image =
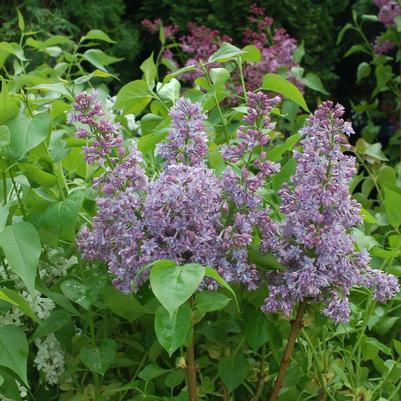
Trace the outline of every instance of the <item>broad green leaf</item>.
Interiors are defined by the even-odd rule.
[[[311,89],[319,92],[325,95],[329,95],[329,94],[325,88],[319,76],[313,73],[309,72],[310,73],[307,73],[305,77],[302,78],[302,82],[306,85],[305,86]]]
[[[251,247],[248,250],[248,255],[249,261],[250,261],[265,270],[274,270],[285,271],[285,267],[279,263],[275,257],[270,253],[262,254],[258,249]]]
[[[81,361],[92,371],[104,375],[115,360],[117,349],[117,343],[111,339],[107,338],[102,341],[99,347],[93,346],[85,347],[81,348],[79,353]]]
[[[368,144],[368,145],[364,151],[364,154],[378,160],[384,161],[388,161],[387,157],[384,154],[381,149],[382,147],[381,143],[375,143],[373,144]]]
[[[189,299],[196,290],[204,278],[206,268],[199,264],[192,263],[179,266],[170,261],[163,260],[154,263],[150,275],[150,283],[153,291],[156,297],[169,313],[171,317],[179,306]]]
[[[384,196],[385,194],[384,204],[387,217],[390,224],[394,227],[399,227],[401,224],[401,195],[387,188],[384,188]]]
[[[382,165],[384,166],[381,166],[377,173],[377,180],[379,184],[382,188],[386,187],[395,186],[396,184],[397,178],[395,169],[390,166],[386,165]]]
[[[4,42],[0,42],[0,50],[13,55],[17,57],[20,61],[27,61],[27,60],[24,55],[24,51],[22,47],[17,43],[13,42],[6,42],[2,41]]]
[[[163,82],[167,82],[171,80],[171,79],[179,76],[185,73],[194,71],[196,70],[196,66],[194,65],[190,65],[181,68],[173,72],[168,74],[164,77]]]
[[[55,309],[51,311],[51,312],[49,317],[44,320],[41,320],[37,328],[29,340],[32,342],[37,338],[44,337],[59,330],[71,322],[71,316],[66,310],[62,309]]]
[[[2,79],[2,88],[0,94],[0,124],[4,123],[8,120],[18,115],[19,109],[19,102],[15,97],[10,96],[6,82]]]
[[[48,188],[53,186],[57,184],[57,179],[54,175],[47,172],[42,169],[31,163],[19,163],[19,167],[21,170],[29,180],[41,186]]]
[[[41,245],[38,233],[33,225],[27,222],[21,222],[6,227],[0,234],[0,246],[3,250],[12,271],[18,275],[24,283],[31,294],[34,294],[36,272],[41,252]]]
[[[138,141],[138,148],[142,153],[146,153],[155,150],[157,144],[167,137],[169,130],[170,129],[166,128],[153,133],[140,137]]]
[[[84,37],[85,39],[98,40],[103,41],[109,43],[117,43],[109,37],[106,33],[101,30],[97,29],[92,29],[94,30],[90,30]]]
[[[308,107],[302,94],[296,86],[278,74],[269,73],[264,76],[262,85],[262,89],[275,92],[280,94],[292,101],[301,107],[306,111],[309,112]]]
[[[375,359],[375,358],[379,352],[380,351],[387,355],[391,355],[391,349],[381,342],[375,338],[371,337],[367,337],[366,335],[363,335],[361,343],[361,347],[362,353],[365,359],[367,360],[371,359]]]
[[[286,140],[284,144],[280,144],[275,146],[267,155],[267,159],[273,161],[279,161],[282,155],[287,151],[292,150],[295,145],[297,144],[301,137],[301,135],[299,134],[296,134],[289,136]]]
[[[208,61],[209,63],[218,62],[224,62],[235,58],[236,57],[246,53],[245,51],[240,49],[229,43],[225,42],[223,42],[219,49],[209,57]]]
[[[30,305],[23,297],[13,290],[6,288],[1,288],[0,291],[0,298],[14,305],[19,308],[22,312],[33,320],[37,321],[37,318],[34,313],[31,306]]]
[[[269,340],[269,331],[275,330],[268,321],[265,315],[262,311],[254,309],[249,313],[245,316],[246,321],[244,330],[244,334],[246,339],[248,343],[252,348],[255,352],[263,345]]]
[[[247,376],[249,369],[249,365],[248,361],[245,357],[240,354],[235,354],[237,355],[227,357],[223,357],[219,362],[218,367],[218,373],[223,382],[227,387],[229,391],[232,391],[238,387],[243,383]]]
[[[152,363],[148,365],[140,372],[139,371],[138,377],[143,380],[148,381],[156,378],[164,374],[169,372],[170,370],[162,368],[158,365],[156,363]]]
[[[387,83],[388,84],[389,80],[390,82],[393,76],[392,67],[389,65],[385,65],[379,64],[381,65],[376,66],[375,71],[376,83],[376,87],[372,94],[372,98],[373,97],[377,96],[377,94],[383,91],[388,89]]]
[[[100,70],[107,72],[105,66],[115,63],[122,60],[121,58],[116,58],[108,55],[99,49],[88,49],[83,55],[83,59],[84,59],[93,65]]]
[[[75,227],[78,219],[79,207],[75,201],[71,199],[67,199],[55,203],[48,207],[41,217],[40,222],[42,227],[53,233],[61,239],[67,241],[73,242],[75,237]]]
[[[235,293],[231,286],[221,277],[217,271],[212,268],[206,266],[205,271],[205,276],[211,278],[216,281],[219,285],[226,289],[232,294],[236,304],[238,310],[239,312],[239,306],[237,298]]]
[[[141,64],[140,69],[143,71],[145,80],[150,88],[153,88],[155,79],[157,74],[157,68],[154,62],[154,58],[153,53]]]
[[[88,298],[85,284],[84,284],[79,281],[75,279],[66,279],[61,285],[61,289],[63,293],[68,299],[81,305],[83,308],[88,310],[92,304]]]
[[[230,298],[219,292],[215,291],[205,291],[200,292],[196,294],[195,299],[195,304],[197,309],[202,312],[211,312],[219,310],[224,308],[231,300]]]
[[[279,172],[273,175],[272,180],[272,186],[275,191],[277,191],[284,183],[289,181],[290,177],[294,175],[296,170],[296,163],[295,159],[291,158],[281,167],[281,168]]]
[[[116,315],[125,319],[129,321],[133,321],[141,317],[144,313],[144,309],[137,299],[132,295],[123,294],[113,286],[105,287],[103,294],[104,303],[105,307],[111,310]]]
[[[184,344],[191,326],[192,311],[190,306],[185,303],[178,308],[174,314],[170,317],[169,313],[162,305],[158,308],[155,315],[154,326],[155,332],[159,342],[168,353],[170,357],[178,348]]]
[[[28,386],[27,373],[28,343],[23,329],[17,326],[11,325],[6,325],[0,328],[0,366],[6,367],[12,371]]]
[[[210,78],[213,84],[216,85],[224,85],[225,82],[230,78],[230,74],[228,70],[224,68],[212,68],[210,71]]]
[[[184,371],[182,369],[178,370],[178,369],[173,371],[167,375],[164,382],[166,386],[172,389],[176,387],[182,383],[184,381],[185,377]]]
[[[180,91],[181,87],[180,83],[176,78],[172,78],[168,83],[162,84],[159,83],[160,87],[158,85],[158,94],[162,100],[169,100],[174,104],[179,99],[180,95]]]
[[[43,112],[35,115],[34,117],[28,117],[23,114],[7,121],[6,124],[8,126],[11,136],[11,140],[8,149],[10,157],[17,159],[22,158],[30,150],[38,145],[50,135],[52,120],[50,114],[47,112]]]
[[[115,107],[123,110],[124,114],[138,114],[142,112],[149,103],[151,101],[152,97],[148,89],[148,86],[146,82],[142,80],[137,80],[129,83],[122,87],[117,95]]]
[[[249,62],[259,62],[261,58],[261,53],[259,49],[253,45],[247,45],[242,49],[245,53],[241,55],[241,57],[242,61]]]
[[[360,230],[356,228],[355,227],[352,231],[352,236],[354,240],[358,246],[360,250],[364,249],[369,250],[374,247],[379,245],[377,241],[371,236],[366,235]]]

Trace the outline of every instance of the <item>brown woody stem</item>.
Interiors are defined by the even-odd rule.
[[[295,320],[292,321],[292,325],[286,348],[282,359],[280,367],[269,401],[275,401],[278,399],[279,393],[282,387],[286,371],[288,367],[294,348],[295,343],[299,333],[302,327],[302,318],[306,308],[306,302],[301,302],[299,306]]]
[[[194,345],[193,338],[187,349],[186,359],[187,381],[188,395],[189,401],[197,401],[197,390],[196,371],[195,354]]]

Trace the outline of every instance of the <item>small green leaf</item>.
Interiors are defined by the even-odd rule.
[[[82,55],[83,59],[87,61],[93,65],[100,70],[107,72],[105,66],[118,62],[122,60],[122,58],[116,58],[108,55],[99,49],[89,49]]]
[[[157,68],[154,62],[153,52],[141,65],[140,68],[143,71],[145,80],[150,88],[153,88],[155,79],[157,74]]]
[[[100,40],[109,43],[117,43],[109,37],[106,33],[98,29],[92,29],[94,30],[90,30],[84,37],[84,39],[96,40]]]
[[[159,342],[169,355],[170,356],[181,346],[185,343],[186,338],[191,327],[191,323],[192,311],[189,305],[185,303],[178,308],[174,314],[170,317],[169,313],[162,305],[158,308],[155,315],[154,326],[155,332]]]
[[[24,332],[22,328],[12,325],[6,325],[0,328],[0,366],[6,367],[12,371],[28,386],[27,371],[28,343]]]
[[[246,321],[244,330],[244,334],[246,339],[248,343],[252,348],[255,352],[263,345],[269,340],[269,332],[274,330],[269,323],[264,313],[260,310],[253,309],[250,313],[245,316]]]
[[[261,58],[261,53],[259,49],[253,45],[247,45],[242,49],[245,53],[241,55],[241,57],[242,61],[249,62],[259,62]]]
[[[293,56],[293,58],[296,63],[300,63],[301,62],[304,55],[305,55],[305,51],[304,42],[303,40],[302,42],[295,50]]]
[[[170,261],[162,260],[154,263],[150,275],[150,283],[153,291],[156,297],[172,316],[179,306],[189,299],[196,290],[204,278],[205,273],[205,269],[202,265],[193,263],[187,264],[180,266]]]
[[[245,357],[240,354],[236,354],[236,355],[228,357],[224,357],[219,361],[218,368],[218,373],[223,382],[227,387],[229,391],[232,391],[238,387],[243,383],[247,376],[249,369],[249,365],[248,361]]]
[[[313,90],[317,91],[325,95],[329,95],[329,94],[325,88],[319,76],[313,73],[309,72],[310,73],[307,73],[305,77],[302,78],[302,82],[309,88]]]
[[[41,337],[45,337],[51,333],[53,333],[62,328],[71,322],[71,316],[66,310],[62,309],[55,309],[51,311],[50,316],[46,319],[40,321],[38,327],[30,338],[30,342],[32,342],[36,339]]]
[[[356,44],[356,45],[351,46],[344,55],[344,58],[356,53],[364,53],[369,54],[369,52],[364,46],[360,44]]]
[[[228,70],[224,68],[212,68],[210,71],[210,76],[211,80],[214,85],[224,85],[225,82],[230,78],[230,74]]]
[[[370,65],[366,62],[361,62],[358,67],[357,70],[357,81],[355,82],[359,83],[362,79],[367,77],[370,75],[371,69]]]
[[[275,92],[280,94],[292,101],[304,109],[305,111],[310,112],[304,98],[302,94],[296,86],[278,74],[269,73],[264,76],[263,80],[262,89]]]
[[[156,363],[152,363],[148,365],[140,372],[139,371],[138,377],[143,380],[148,381],[156,378],[160,376],[169,372],[170,370],[162,368],[158,365]]]
[[[245,51],[238,48],[229,43],[225,42],[223,42],[219,49],[209,57],[208,61],[209,63],[218,62],[225,62],[229,60],[231,60],[240,55],[242,55],[246,53]]]
[[[41,252],[41,245],[38,233],[33,225],[27,222],[21,222],[6,227],[0,234],[0,245],[3,250],[12,271],[13,271],[19,276],[26,286],[31,294],[34,294],[36,272]]]
[[[81,348],[79,353],[81,361],[92,371],[104,375],[115,360],[117,349],[117,344],[113,339],[105,338],[99,347],[93,346],[85,347]]]
[[[0,124],[4,123],[8,120],[18,115],[19,109],[19,104],[18,100],[10,95],[8,89],[6,82],[2,79],[2,88],[0,94]]]
[[[61,289],[63,293],[66,297],[72,301],[77,303],[83,307],[83,308],[88,310],[90,308],[91,304],[87,296],[86,290],[86,286],[78,280],[74,279],[66,279],[61,285]]]
[[[54,175],[47,172],[35,165],[31,163],[19,163],[19,167],[28,179],[30,181],[47,188],[51,187],[57,184],[57,179]]]
[[[109,309],[116,315],[125,319],[129,321],[133,321],[141,317],[144,313],[144,309],[137,299],[132,295],[123,294],[113,286],[109,286],[104,288],[103,295],[104,303],[105,307]]]
[[[17,10],[18,26],[21,32],[24,32],[25,28],[25,22],[23,17],[21,13],[17,7],[16,12]]]
[[[158,94],[162,100],[169,100],[174,104],[179,99],[180,95],[180,91],[181,87],[180,83],[176,78],[172,78],[170,81],[164,84],[159,84],[162,86],[158,87]]]
[[[1,288],[0,291],[0,298],[10,303],[11,303],[21,310],[22,312],[33,320],[36,321],[38,320],[33,311],[32,308],[28,302],[20,295],[16,292],[10,289],[6,288]]]

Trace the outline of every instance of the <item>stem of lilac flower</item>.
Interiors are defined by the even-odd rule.
[[[239,69],[241,82],[243,92],[245,101],[248,102],[248,98],[246,88],[243,71],[242,65],[242,61],[241,57],[238,57],[238,58],[236,61]]]
[[[189,401],[197,401],[197,392],[196,371],[195,350],[193,337],[187,348],[186,359],[187,381],[188,393],[188,397]]]
[[[285,376],[286,371],[289,365],[294,348],[296,340],[300,331],[302,328],[302,318],[306,308],[306,302],[301,302],[299,306],[295,320],[293,320],[291,326],[291,331],[288,340],[286,348],[283,356],[279,370],[269,401],[275,401],[278,399],[279,393],[282,387]]]

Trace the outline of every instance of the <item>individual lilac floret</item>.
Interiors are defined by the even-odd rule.
[[[92,164],[96,162],[102,165],[115,163],[116,159],[115,157],[120,158],[124,155],[123,138],[120,133],[120,124],[115,124],[109,120],[102,107],[102,105],[97,99],[97,94],[95,90],[91,93],[83,92],[78,95],[73,104],[74,111],[69,114],[69,123],[77,123],[76,137],[87,139],[87,144],[84,148],[86,162]]]
[[[172,120],[172,126],[166,142],[159,145],[157,152],[161,156],[167,161],[167,164],[180,162],[191,165],[200,164],[208,152],[207,142],[208,138],[203,123],[207,116],[201,111],[201,105],[197,103],[192,103],[189,99],[181,98],[170,112]]]
[[[301,301],[312,302],[322,302],[325,306],[322,312],[336,322],[345,322],[349,320],[348,297],[352,286],[362,286],[372,288],[375,299],[383,303],[396,294],[399,289],[397,280],[392,276],[378,270],[368,269],[369,259],[367,252],[356,252],[350,230],[361,222],[360,213],[360,205],[352,199],[348,189],[350,181],[356,172],[354,157],[343,154],[341,148],[349,148],[345,136],[354,133],[351,124],[343,120],[344,108],[339,105],[334,106],[332,102],[324,102],[307,122],[301,131],[303,152],[293,151],[297,164],[296,171],[289,184],[283,186],[279,193],[282,201],[280,209],[284,219],[280,222],[273,221],[266,217],[260,220],[263,233],[262,238],[263,247],[276,255],[281,263],[287,267],[287,271],[274,273],[271,279],[270,290],[263,309],[269,312],[282,312],[289,316],[295,304]]]

